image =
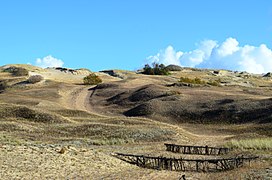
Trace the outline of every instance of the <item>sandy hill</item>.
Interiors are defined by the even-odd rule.
[[[29,65],[17,65],[0,66],[0,113],[0,175],[1,179],[23,178],[28,179],[61,179],[65,178],[86,179],[176,179],[180,178],[181,172],[158,171],[140,168],[115,158],[111,153],[118,152],[140,154],[173,156],[173,154],[165,154],[164,142],[181,144],[223,146],[236,147],[235,153],[252,153],[267,157],[262,162],[254,166],[256,172],[249,168],[244,168],[243,173],[246,177],[256,173],[262,176],[269,176],[264,169],[271,166],[272,106],[272,79],[268,76],[222,70],[184,68],[170,65],[171,75],[166,76],[150,75],[144,75],[139,72],[120,70],[106,70],[99,72],[94,72],[103,80],[101,84],[91,86],[83,85],[83,78],[92,71],[86,69],[50,68],[44,69]],[[186,172],[186,176],[192,179],[216,179],[227,176],[237,180],[241,175],[238,169],[227,173],[204,173]],[[6,69],[11,67],[24,68],[30,73],[26,76],[15,76]],[[27,78],[34,75],[41,75],[44,80],[35,84],[27,83]],[[264,140],[265,144],[257,144],[257,140]],[[194,78],[199,78],[201,83],[194,82]],[[245,145],[250,143],[252,147]]]

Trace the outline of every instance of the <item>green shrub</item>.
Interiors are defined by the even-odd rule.
[[[93,73],[89,74],[88,76],[84,77],[83,81],[85,85],[96,85],[102,82],[101,78]]]
[[[44,78],[40,75],[34,75],[28,78],[30,79],[26,80],[30,83],[34,84],[39,82],[43,80]]]
[[[143,69],[143,73],[142,71],[143,74],[152,75],[168,75],[170,74],[168,69],[162,64],[153,63],[152,66],[154,67],[152,67],[149,65],[147,63]]]

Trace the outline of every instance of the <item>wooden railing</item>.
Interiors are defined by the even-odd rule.
[[[229,148],[225,148],[221,147],[220,148],[216,147],[200,146],[193,146],[183,145],[169,144],[165,143],[166,149],[168,151],[170,151],[176,153],[188,154],[205,155],[222,155],[227,154],[230,150]]]
[[[160,157],[156,157],[141,155],[125,154],[119,153],[115,153],[115,156],[123,160],[132,164],[134,164],[141,167],[161,170],[182,171],[186,171],[209,172],[213,172],[230,170],[236,168],[243,166],[247,161],[250,165],[251,160],[252,161],[258,158],[257,156],[251,157],[247,157],[239,156],[232,158],[226,158],[204,159],[192,159],[174,158]]]

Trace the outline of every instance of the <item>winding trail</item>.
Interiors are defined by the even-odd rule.
[[[93,110],[91,104],[90,106],[89,100],[93,91],[91,89],[96,86],[87,86],[89,87],[83,86],[74,86],[76,87],[72,87],[70,90],[63,92],[60,93],[62,96],[61,104],[65,107],[69,109],[79,110],[84,111],[97,115],[101,116],[103,115],[98,114]]]
[[[91,89],[96,86],[75,86],[71,88],[69,90],[61,93],[62,97],[63,95],[62,101],[62,105],[70,109],[85,111],[98,116],[105,117],[109,117],[95,112],[90,103],[90,99],[93,92],[95,91]],[[221,142],[221,143],[227,138],[229,138],[233,136],[228,134],[224,135],[214,134],[216,135],[202,135],[196,134],[191,131],[186,130],[181,126],[176,125],[163,122],[159,122],[155,120],[147,118],[135,117],[129,117],[132,118],[139,119],[152,122],[152,123],[157,124],[161,126],[165,126],[175,130],[177,132],[176,137],[178,139],[182,139],[189,143],[190,142],[196,143],[199,144],[216,144]],[[118,119],[121,116],[113,116]]]

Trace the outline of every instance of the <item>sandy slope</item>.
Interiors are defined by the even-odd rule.
[[[81,87],[75,86],[77,87],[70,88],[70,90],[69,91],[61,92],[62,96],[62,100],[61,103],[67,108],[77,110],[86,111],[92,114],[105,117],[105,115],[102,115],[96,112],[92,107],[90,103],[90,99],[93,92],[93,87],[96,87],[94,86],[79,86]],[[182,138],[182,142],[184,142],[184,138],[188,139],[185,141],[195,144],[201,145],[222,143],[225,139],[232,137],[234,135],[224,134],[226,135],[221,134],[213,135],[198,135],[188,131],[184,130],[181,126],[169,124],[168,123],[160,122],[154,121],[156,120],[149,119],[149,121],[151,121],[158,124],[158,123],[162,126],[168,127],[175,130],[177,132],[177,139]],[[119,116],[115,115],[118,120]],[[110,117],[113,118],[115,116]]]
[[[0,133],[0,138],[6,139],[0,145],[0,179],[168,179],[179,179],[181,175],[186,174],[187,179],[223,179],[231,174],[235,174],[232,179],[239,179],[243,173],[247,174],[250,170],[246,169],[241,174],[239,169],[227,173],[207,174],[188,172],[179,172],[161,171],[145,169],[134,166],[113,157],[111,153],[120,151],[125,153],[146,154],[153,154],[160,155],[165,153],[163,142],[155,143],[151,142],[119,145],[89,146],[83,146],[74,141],[64,143],[36,142],[33,134],[33,141],[23,142],[12,141],[9,137],[9,132],[4,131]],[[125,116],[108,114],[102,115],[93,108],[89,102],[93,90],[89,90],[94,86],[75,85],[82,80],[82,76],[68,75],[63,73],[50,71],[39,72],[47,79],[66,83],[58,88],[58,94],[62,97],[42,100],[35,108],[43,108],[52,110],[57,107],[56,104],[59,104],[58,108],[78,110],[85,111],[92,114],[95,114],[101,117],[106,117],[104,121],[112,121],[117,124]],[[180,126],[156,121],[151,119],[134,117],[125,119],[128,120],[142,123],[142,128],[148,125],[151,127],[157,125],[171,130],[176,132],[175,139],[175,143],[185,144],[210,145],[218,145],[223,143],[228,138],[233,136],[227,133],[212,133],[209,135],[193,132],[198,131],[199,127],[194,129],[187,126],[188,131]],[[131,79],[121,79],[102,74],[104,82],[118,81],[123,84],[123,88],[129,88],[141,86],[151,83],[167,83],[179,79],[175,77],[153,77],[131,74]],[[48,128],[46,124],[39,127],[41,131]],[[68,125],[75,123],[76,126],[81,123],[70,121]],[[263,98],[263,96],[252,96],[252,98]],[[59,153],[62,148],[65,149],[64,153]],[[28,131],[29,135],[31,136],[32,131]],[[66,126],[57,124],[56,126]],[[40,136],[45,136],[45,134],[40,134]],[[24,97],[24,93],[20,96]],[[89,121],[94,121],[94,118]],[[36,125],[31,124],[29,126]],[[172,154],[167,155],[172,156]]]
[[[1,151],[0,156],[0,167],[1,165],[0,175],[1,179],[68,179],[151,179],[160,177],[160,179],[166,179],[170,177],[168,173],[149,170],[142,171],[142,169],[138,167],[130,165],[118,159],[100,152],[97,150],[81,148],[68,147],[64,154],[59,154],[60,147],[56,145],[32,145],[14,146],[4,145],[0,147]],[[171,176],[177,178],[179,174],[173,172]]]

